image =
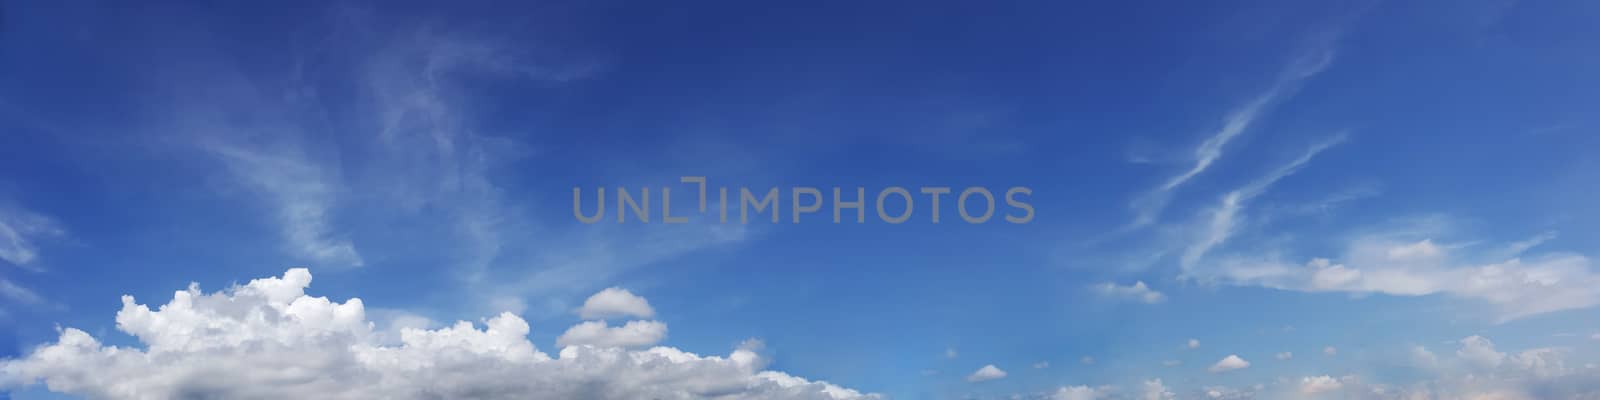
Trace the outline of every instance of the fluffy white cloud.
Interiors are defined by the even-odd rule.
[[[1489,339],[1475,335],[1460,340],[1461,347],[1456,353],[1459,358],[1471,364],[1485,368],[1493,368],[1499,366],[1506,356],[1505,353],[1496,351],[1493,343]]]
[[[1120,286],[1114,283],[1103,283],[1094,287],[1097,293],[1108,298],[1136,301],[1148,304],[1153,304],[1162,302],[1167,298],[1161,293],[1151,289],[1142,281],[1136,281],[1134,284],[1126,286]]]
[[[971,374],[966,379],[970,382],[978,382],[994,380],[1003,378],[1007,376],[1007,373],[992,364],[989,364],[982,367]]]
[[[655,321],[631,321],[622,326],[616,327],[609,327],[605,321],[587,321],[574,326],[557,338],[557,344],[561,346],[590,345],[604,347],[637,347],[653,345],[664,339],[667,332],[666,324]]]
[[[1199,340],[1190,338],[1186,343],[1186,347],[1190,349],[1194,349],[1199,348],[1200,344]]]
[[[1072,386],[1062,387],[1050,395],[1050,400],[1093,400],[1106,398],[1111,388],[1094,388],[1078,385],[1080,386]]]
[[[1344,385],[1340,379],[1331,377],[1326,375],[1321,376],[1305,377],[1301,379],[1299,391],[1303,394],[1316,394],[1336,390]]]
[[[605,289],[587,298],[577,311],[581,318],[588,319],[596,319],[625,316],[644,318],[654,318],[655,312],[646,299],[636,295],[625,289],[612,287]]]
[[[1293,358],[1293,352],[1280,352],[1275,355],[1275,358],[1279,360],[1288,360]]]
[[[268,399],[295,398],[343,399],[524,398],[534,393],[551,398],[636,399],[755,398],[847,399],[877,397],[829,384],[762,369],[765,361],[747,346],[724,356],[702,356],[663,346],[640,350],[588,345],[566,346],[554,358],[538,350],[527,338],[529,325],[509,312],[484,321],[481,328],[466,320],[437,330],[401,328],[399,346],[381,345],[360,298],[340,303],[304,294],[312,278],[306,269],[292,269],[279,278],[258,279],[226,291],[205,294],[195,285],[174,294],[172,300],[155,311],[126,295],[116,318],[118,329],[137,338],[144,348],[107,346],[80,329],[63,329],[57,342],[41,345],[23,357],[0,362],[0,387],[8,388],[42,382],[52,391],[100,399],[200,398]]]
[[[1174,398],[1174,393],[1169,390],[1160,379],[1147,380],[1143,384],[1143,390],[1141,400],[1168,400]]]
[[[1223,372],[1241,369],[1249,367],[1251,363],[1235,355],[1228,355],[1208,368],[1209,371],[1214,373],[1219,372]]]

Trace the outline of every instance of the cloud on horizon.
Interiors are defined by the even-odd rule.
[[[625,399],[648,398],[859,399],[878,397],[819,381],[812,381],[763,368],[767,361],[746,345],[725,356],[703,356],[664,346],[635,351],[614,346],[641,343],[589,343],[564,346],[553,358],[528,340],[529,326],[522,318],[507,312],[483,321],[482,328],[466,320],[438,329],[401,328],[399,345],[382,345],[360,298],[338,302],[304,293],[312,278],[308,269],[296,268],[279,277],[263,278],[219,292],[204,293],[193,283],[155,311],[125,295],[116,319],[118,329],[137,338],[143,348],[106,345],[80,329],[64,328],[57,341],[41,345],[22,357],[0,361],[0,388],[14,389],[43,382],[53,392],[106,399],[181,398],[226,398],[249,399],[310,398],[340,399],[523,398],[530,392],[557,398]]]

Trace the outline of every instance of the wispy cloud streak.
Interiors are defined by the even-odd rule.
[[[1232,111],[1224,117],[1220,128],[1193,150],[1192,165],[1181,173],[1168,179],[1161,185],[1134,200],[1130,205],[1137,215],[1131,226],[1137,228],[1154,223],[1165,208],[1173,192],[1208,169],[1222,157],[1225,146],[1252,126],[1274,105],[1293,95],[1304,81],[1322,72],[1332,62],[1334,55],[1330,48],[1318,48],[1292,62],[1269,88]]]

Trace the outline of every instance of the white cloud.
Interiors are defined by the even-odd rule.
[[[1198,339],[1194,339],[1190,338],[1186,343],[1186,347],[1189,349],[1197,349],[1200,345],[1200,343]]]
[[[66,232],[52,219],[40,214],[17,208],[0,206],[0,259],[18,267],[27,267],[36,261],[39,256],[37,241],[43,238],[61,237]]]
[[[1319,48],[1314,50],[1305,57],[1294,60],[1277,81],[1269,88],[1225,116],[1219,129],[1195,148],[1192,167],[1170,178],[1154,190],[1134,200],[1130,205],[1137,213],[1133,226],[1143,226],[1153,223],[1165,207],[1171,192],[1206,170],[1222,156],[1224,147],[1236,137],[1244,132],[1272,105],[1294,92],[1302,81],[1320,73],[1332,61],[1333,53],[1330,49]]]
[[[281,277],[258,279],[226,291],[206,294],[195,285],[175,293],[171,301],[155,310],[125,295],[116,319],[118,329],[135,337],[144,347],[106,346],[83,330],[64,328],[58,340],[33,349],[21,358],[0,361],[0,389],[42,382],[52,391],[91,398],[116,399],[175,398],[226,398],[249,399],[308,398],[336,399],[525,398],[530,392],[554,398],[630,399],[641,398],[675,398],[832,399],[872,397],[845,388],[762,369],[766,361],[745,345],[726,356],[701,356],[666,346],[640,350],[582,345],[564,347],[555,358],[537,349],[526,337],[530,328],[524,320],[508,312],[482,322],[483,329],[465,320],[440,329],[401,328],[399,346],[380,345],[360,298],[340,303],[304,294],[312,279],[306,269],[291,269]]]
[[[587,298],[577,311],[581,318],[588,319],[598,319],[623,316],[627,316],[643,318],[653,318],[655,314],[653,307],[644,298],[637,296],[625,289],[613,287],[603,290]]]
[[[1228,355],[1208,368],[1208,371],[1215,373],[1236,370],[1246,368],[1250,366],[1249,362],[1235,355]]]
[[[1094,357],[1089,356],[1085,356],[1081,358],[1080,359],[1080,363],[1084,365],[1090,365],[1095,364],[1096,360]]]
[[[1111,386],[1067,386],[1040,396],[1021,396],[1012,398],[1102,398],[1162,400],[1174,398],[1243,399],[1334,399],[1409,400],[1482,399],[1600,399],[1600,367],[1595,363],[1577,363],[1570,359],[1575,355],[1588,353],[1565,348],[1533,348],[1514,352],[1498,350],[1488,338],[1472,336],[1458,341],[1460,350],[1439,357],[1419,346],[1409,346],[1412,352],[1394,352],[1395,359],[1376,363],[1382,365],[1404,361],[1407,357],[1425,362],[1412,362],[1414,381],[1362,382],[1361,376],[1394,377],[1393,373],[1385,370],[1357,371],[1343,376],[1319,375],[1279,379],[1270,383],[1231,387],[1197,382],[1177,396],[1159,380],[1145,381],[1144,389],[1130,393],[1116,393]],[[1241,367],[1249,364],[1233,354],[1217,363]]]
[[[1050,400],[1093,400],[1106,398],[1110,389],[1102,388],[1094,388],[1079,385],[1081,386],[1069,386],[1060,388],[1050,396]]]
[[[1416,365],[1422,367],[1432,367],[1438,364],[1438,357],[1433,353],[1422,346],[1414,346],[1411,350],[1411,362]]]
[[[1338,351],[1336,347],[1330,346],[1326,346],[1322,351],[1324,355],[1331,356],[1337,355]]]
[[[1340,379],[1331,377],[1326,375],[1321,376],[1313,376],[1301,378],[1300,389],[1301,394],[1315,394],[1332,391],[1341,388],[1343,384]]]
[[[206,148],[222,161],[242,185],[249,187],[266,196],[274,210],[282,237],[293,254],[318,266],[333,267],[356,267],[364,265],[364,261],[350,240],[334,234],[331,219],[342,186],[325,167],[307,159],[305,154],[292,145],[269,151],[257,146],[248,151],[245,146],[216,144]],[[246,128],[236,127],[218,127],[225,130],[241,130]]]
[[[1128,286],[1120,286],[1113,283],[1105,283],[1095,286],[1096,292],[1105,297],[1116,299],[1137,301],[1148,304],[1153,304],[1162,302],[1167,298],[1161,293],[1151,289],[1142,281],[1137,281],[1133,284]]]
[[[1250,200],[1262,194],[1274,183],[1297,172],[1319,153],[1346,140],[1346,134],[1341,133],[1325,141],[1314,145],[1298,158],[1272,171],[1266,175],[1240,188],[1225,194],[1217,208],[1211,211],[1197,240],[1185,249],[1180,261],[1185,270],[1191,268],[1211,249],[1222,244],[1235,233],[1236,227],[1241,221],[1243,208]]]
[[[1456,353],[1459,358],[1473,365],[1483,368],[1491,368],[1498,367],[1506,357],[1506,354],[1495,350],[1494,344],[1489,339],[1475,335],[1464,338],[1459,341],[1461,347]]]
[[[1007,376],[1007,373],[992,364],[988,364],[980,368],[965,378],[969,382],[980,382],[994,380],[1003,378]]]
[[[1293,358],[1292,352],[1280,352],[1275,355],[1275,359],[1282,360],[1288,360]]]
[[[557,345],[562,346],[589,345],[601,347],[637,347],[654,345],[664,339],[667,333],[667,325],[656,321],[631,321],[622,326],[616,327],[609,327],[605,321],[587,321],[571,327],[567,331],[557,338]]]
[[[955,348],[947,348],[945,351],[944,355],[946,358],[953,359],[958,357],[958,354]]]
[[[1484,302],[1499,322],[1552,312],[1600,306],[1600,273],[1595,272],[1589,259],[1578,254],[1558,253],[1496,261],[1474,261],[1472,254],[1425,239],[1409,241],[1394,239],[1395,234],[1372,234],[1355,239],[1347,248],[1341,263],[1325,258],[1315,258],[1301,266],[1280,261],[1274,256],[1253,258],[1233,257],[1223,259],[1206,269],[1196,270],[1194,275],[1206,276],[1235,284],[1260,286],[1285,290],[1316,292],[1376,293],[1398,296],[1420,296],[1438,294]]]
[[[1143,392],[1141,398],[1143,400],[1166,400],[1173,399],[1175,394],[1166,387],[1160,379],[1152,379],[1143,382]]]
[[[1049,368],[1050,364],[1046,361],[1041,361],[1033,364],[1032,367],[1036,369],[1042,369]]]

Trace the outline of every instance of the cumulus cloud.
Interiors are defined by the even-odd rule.
[[[1337,390],[1343,385],[1340,379],[1331,377],[1326,375],[1320,376],[1305,377],[1301,379],[1299,391],[1303,394],[1314,394]]]
[[[1249,362],[1235,355],[1228,355],[1208,368],[1208,371],[1215,373],[1236,370],[1246,368],[1250,366]]]
[[[1506,354],[1495,350],[1494,344],[1488,339],[1477,335],[1473,335],[1462,339],[1459,341],[1461,348],[1455,353],[1460,359],[1476,366],[1484,368],[1493,368],[1499,366],[1502,361],[1506,358]]]
[[[1007,376],[1007,373],[992,364],[989,364],[982,367],[971,374],[966,378],[968,382],[979,382],[995,380],[1003,378]]]
[[[477,324],[463,321],[439,329],[401,328],[399,345],[380,345],[361,299],[353,298],[342,303],[304,293],[312,278],[307,269],[291,269],[281,277],[259,279],[221,292],[203,293],[196,284],[174,294],[172,300],[154,310],[126,295],[116,319],[118,329],[135,337],[143,348],[106,345],[80,329],[64,328],[57,341],[39,346],[20,358],[0,361],[0,389],[43,383],[50,391],[100,399],[197,398],[273,399],[288,398],[354,399],[525,398],[532,392],[552,398],[626,399],[659,398],[847,399],[876,397],[822,382],[762,369],[766,361],[746,346],[726,356],[703,356],[664,346],[638,350],[587,344],[565,346],[555,357],[538,350],[527,338],[530,326],[518,316],[506,312]]]
[[[667,332],[666,324],[655,321],[631,321],[622,326],[616,327],[609,327],[605,321],[587,321],[574,326],[557,338],[558,346],[591,345],[602,347],[637,347],[653,345],[664,339]]]
[[[655,312],[648,301],[641,297],[637,296],[625,289],[613,287],[603,290],[587,298],[577,312],[583,319],[598,319],[623,316],[627,316],[643,318],[654,318]]]
[[[1136,301],[1148,304],[1153,304],[1162,302],[1166,299],[1165,295],[1157,291],[1150,289],[1143,281],[1136,281],[1133,285],[1121,286],[1114,283],[1103,283],[1094,287],[1097,293],[1105,297],[1122,300],[1127,300]]]
[[[1141,400],[1168,400],[1174,398],[1175,394],[1168,389],[1161,379],[1152,379],[1143,382],[1143,390],[1141,396]]]
[[[1194,339],[1190,338],[1186,343],[1186,347],[1189,349],[1197,349],[1200,345],[1200,343],[1198,339]]]
[[[1110,390],[1107,388],[1094,388],[1079,385],[1081,386],[1070,386],[1062,387],[1050,395],[1050,400],[1093,400],[1105,398]]]

